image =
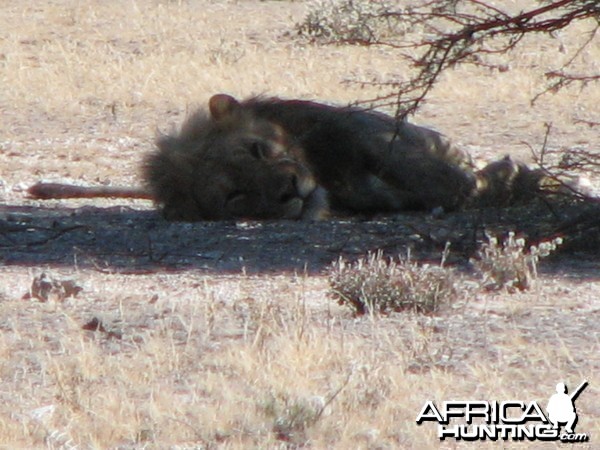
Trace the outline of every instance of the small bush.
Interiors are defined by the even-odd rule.
[[[398,5],[389,0],[370,1],[366,0],[314,0],[310,7],[310,11],[301,23],[296,25],[296,31],[301,35],[331,43],[357,43],[364,44],[376,42],[386,35],[401,35],[406,31],[402,21],[389,13]]]
[[[306,444],[306,433],[308,429],[316,423],[320,416],[322,405],[314,401],[314,399],[295,399],[271,397],[260,407],[266,415],[273,418],[273,425],[272,430],[278,440],[284,441],[300,445]]]
[[[353,263],[348,262],[342,258],[333,263],[329,271],[329,281],[333,298],[343,305],[348,305],[358,314],[369,312],[385,313],[409,310],[428,313],[436,311],[443,302],[448,302],[457,296],[458,277],[454,271],[442,266],[418,265],[408,258],[388,259],[383,257],[382,252],[375,252]]]
[[[524,239],[515,237],[515,233],[511,231],[506,239],[501,245],[495,237],[487,236],[487,242],[481,245],[476,257],[470,260],[476,271],[482,278],[483,286],[488,290],[506,290],[510,292],[527,290],[531,287],[533,280],[537,278],[537,266],[539,259],[550,255],[562,242],[562,238],[556,238],[552,241],[542,242],[537,246],[532,246],[527,249]]]

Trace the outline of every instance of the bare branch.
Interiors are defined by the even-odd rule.
[[[549,71],[546,75],[548,79],[555,79],[546,90],[537,95],[532,101],[549,92],[553,92],[573,83],[585,84],[598,81],[600,75],[573,75],[565,70],[598,35],[597,31],[600,26],[600,2],[593,0],[564,0],[549,2],[537,8],[512,15],[481,0],[432,0],[420,5],[397,10],[389,8],[375,14],[369,13],[364,20],[381,19],[407,24],[411,28],[419,27],[424,31],[417,40],[407,42],[405,37],[392,36],[385,38],[374,38],[373,33],[363,34],[362,40],[353,35],[347,39],[340,38],[335,42],[369,45],[379,45],[401,50],[410,50],[414,53],[403,52],[401,56],[408,60],[417,71],[411,80],[400,82],[374,83],[390,88],[391,93],[362,102],[374,106],[395,106],[397,118],[402,119],[414,112],[422,105],[444,71],[462,64],[472,64],[485,67],[503,69],[498,66],[485,61],[482,56],[506,53],[517,47],[524,36],[531,33],[549,34],[566,27],[573,22],[591,18],[599,23],[590,33],[588,38],[560,70]],[[421,51],[420,55],[413,52]]]

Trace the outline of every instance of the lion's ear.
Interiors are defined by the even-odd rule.
[[[232,114],[240,107],[240,103],[233,97],[229,95],[225,94],[216,94],[210,98],[209,103],[209,108],[211,115],[214,120],[219,121],[224,119]]]

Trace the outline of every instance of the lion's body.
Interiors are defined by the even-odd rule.
[[[255,98],[239,103],[229,96],[219,95],[211,99],[210,116],[199,112],[189,118],[178,135],[164,137],[158,141],[159,150],[149,157],[146,173],[147,182],[159,203],[163,204],[167,217],[191,220],[244,217],[259,218],[318,218],[337,211],[367,213],[420,209],[429,210],[439,207],[449,210],[459,207],[471,196],[476,186],[475,177],[466,166],[467,157],[453,150],[440,134],[381,114],[350,108],[339,108],[306,101]]]
[[[491,163],[478,173],[473,171],[468,156],[452,147],[444,137],[435,131],[396,120],[383,114],[347,107],[335,107],[307,101],[255,98],[240,102],[225,94],[217,94],[210,99],[208,112],[200,110],[189,117],[178,133],[162,136],[157,140],[157,149],[147,157],[143,172],[146,186],[139,188],[85,187],[40,183],[30,189],[30,195],[41,198],[94,197],[128,197],[151,198],[162,207],[166,219],[192,221],[246,218],[257,219],[318,219],[339,214],[373,213],[412,210],[451,210],[467,206],[500,206],[511,203],[520,197],[528,198],[539,187],[541,175],[508,157]]]

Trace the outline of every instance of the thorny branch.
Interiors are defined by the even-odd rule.
[[[584,48],[596,41],[600,27],[600,3],[596,0],[581,0],[541,1],[543,6],[516,14],[510,14],[481,0],[432,0],[421,5],[408,7],[399,11],[386,10],[377,17],[405,22],[412,28],[421,28],[420,39],[412,42],[397,42],[393,38],[362,42],[352,41],[368,45],[382,45],[404,50],[403,56],[410,60],[417,73],[407,81],[380,83],[394,92],[361,103],[381,107],[396,107],[396,118],[403,119],[418,109],[437,82],[440,75],[444,70],[463,64],[473,64],[488,67],[502,68],[484,60],[485,55],[502,54],[514,49],[524,36],[531,33],[541,33],[549,35],[577,21],[591,19],[596,21],[595,28],[590,32],[589,37],[575,52],[572,58],[559,70],[548,71],[545,76],[553,81],[547,89],[537,95],[532,101],[549,92],[554,92],[573,83],[587,84],[600,80],[599,74],[571,74],[565,71],[581,53]]]
[[[532,158],[536,165],[544,174],[544,175],[554,192],[560,186],[559,190],[581,200],[598,203],[597,199],[590,198],[579,190],[578,186],[574,186],[566,182],[572,174],[581,173],[596,174],[600,175],[600,154],[588,150],[582,149],[572,148],[565,152],[564,149],[552,150],[548,148],[548,143],[552,128],[552,123],[546,123],[544,139],[540,149],[537,150],[529,144],[525,143],[529,148],[532,155]]]

